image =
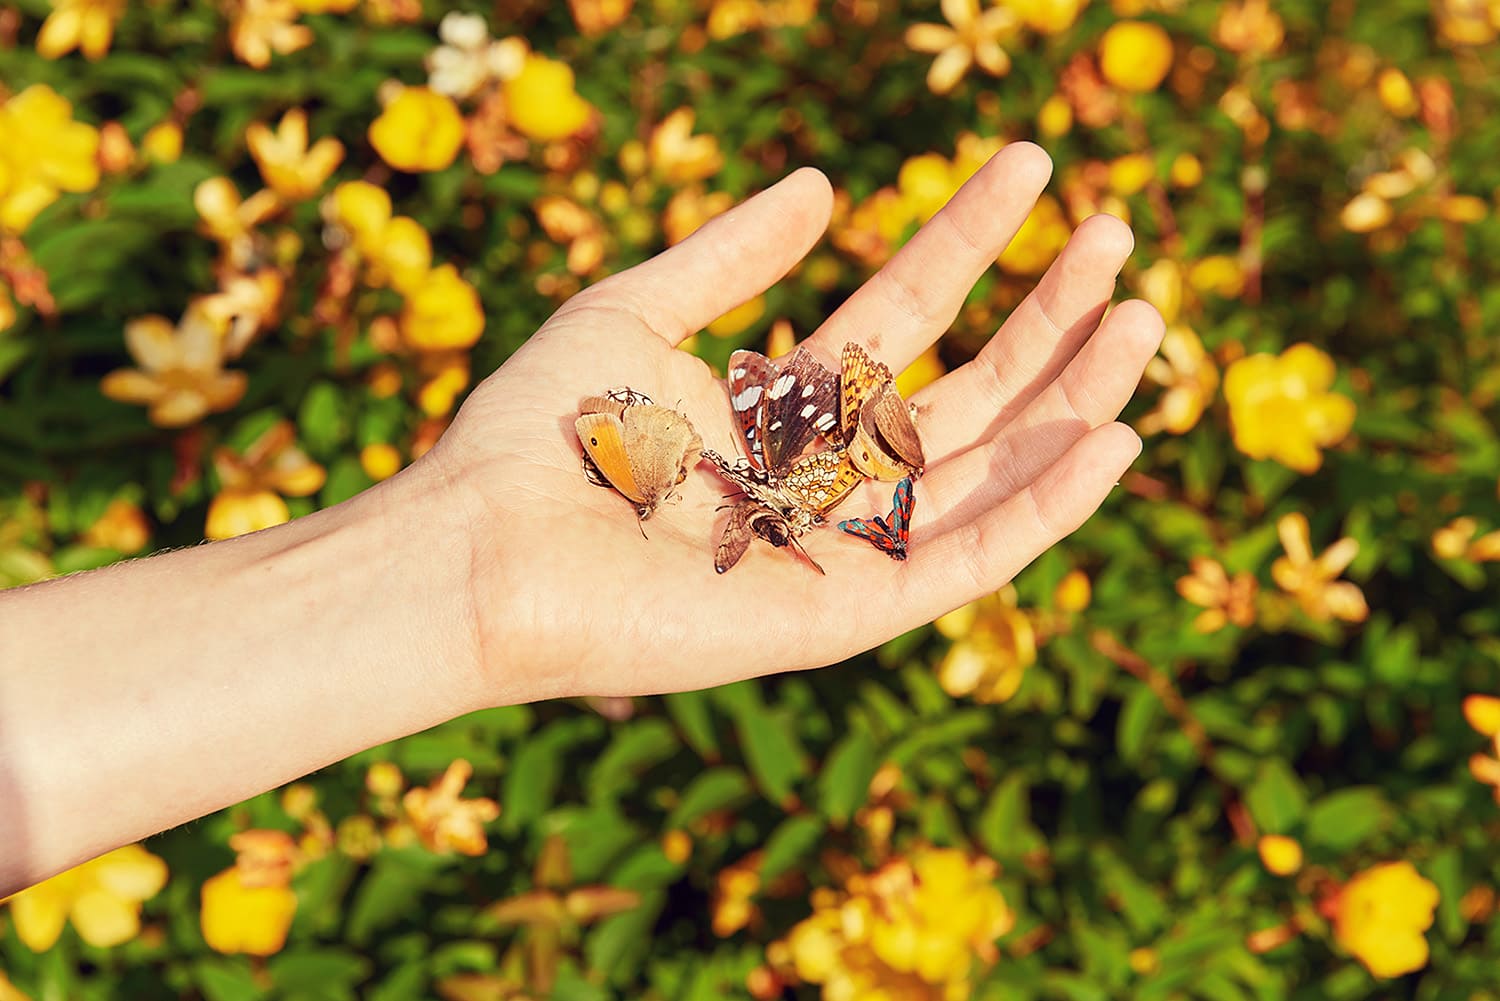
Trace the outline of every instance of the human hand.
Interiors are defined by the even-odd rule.
[[[1092,514],[1140,450],[1136,433],[1115,421],[1160,342],[1162,322],[1144,302],[1123,303],[1100,322],[1133,240],[1125,224],[1107,215],[1085,220],[1039,284],[976,358],[915,396],[928,464],[918,487],[909,561],[900,564],[830,527],[800,540],[828,572],[820,577],[798,558],[756,542],[734,570],[717,576],[712,565],[731,490],[704,461],[641,529],[627,499],[586,482],[573,425],[581,399],[624,384],[688,415],[707,446],[729,456],[741,454],[722,379],[676,344],[781,278],[821,238],[831,212],[831,189],[821,173],[804,168],[705,226],[682,243],[573,297],[499,370],[476,388],[437,447],[406,473],[446,484],[434,494],[455,507],[476,656],[487,703],[576,695],[633,695],[708,687],[766,673],[827,665],[862,651],[998,588]],[[898,372],[949,329],[970,288],[1011,239],[1049,178],[1051,161],[1037,146],[1016,142],[998,154],[874,276],[803,343],[836,372],[843,342],[856,341]],[[870,482],[841,505],[837,518],[888,512],[893,484]]]

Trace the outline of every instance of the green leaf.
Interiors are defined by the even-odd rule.
[[[677,734],[667,722],[659,718],[649,717],[624,724],[591,769],[585,782],[587,793],[592,798],[612,798],[635,789],[638,775],[672,755],[680,746]]]
[[[760,871],[763,885],[771,882],[783,873],[802,862],[811,854],[820,841],[827,827],[821,817],[809,813],[786,818],[770,834],[766,841]]]
[[[787,714],[742,711],[736,720],[736,729],[750,772],[763,792],[775,803],[784,804],[789,802],[796,784],[808,773],[808,759],[797,737],[791,716]]]
[[[244,959],[206,958],[196,962],[193,967],[194,980],[208,1001],[255,1001],[264,997],[264,991],[258,983]]]
[[[1132,687],[1121,708],[1116,731],[1116,746],[1122,761],[1131,764],[1138,764],[1144,756],[1148,741],[1155,725],[1160,718],[1162,709],[1160,700],[1146,685],[1137,685]]]
[[[351,421],[341,391],[332,383],[321,381],[312,385],[304,395],[299,409],[297,422],[303,442],[314,454],[322,456],[334,452],[337,447],[349,437]]]
[[[1383,829],[1390,820],[1390,809],[1380,790],[1374,787],[1354,787],[1333,792],[1315,802],[1308,812],[1305,828],[1308,842],[1336,852],[1346,851],[1360,845]]]
[[[643,961],[651,954],[653,940],[651,932],[665,901],[665,893],[650,892],[642,895],[641,903],[631,910],[606,918],[587,933],[584,945],[584,955],[588,968],[609,983],[619,985],[631,983]]]
[[[368,959],[348,951],[336,949],[308,949],[284,952],[269,960],[268,969],[273,981],[284,991],[308,992],[321,997],[345,996],[351,992],[353,986],[368,975],[371,963]]]
[[[502,828],[511,835],[540,816],[553,804],[562,771],[564,754],[574,744],[597,733],[603,724],[595,717],[577,717],[553,722],[519,747],[507,770],[503,793]]]
[[[705,691],[692,691],[662,696],[663,704],[691,747],[705,760],[716,761],[722,757],[708,696]]]
[[[699,774],[688,786],[664,823],[666,829],[681,829],[708,813],[733,807],[742,802],[752,794],[753,788],[743,772],[735,768],[719,767]]]
[[[410,915],[430,877],[429,873],[413,868],[402,858],[381,856],[359,884],[349,907],[345,936],[350,943],[360,946],[368,944],[376,932]]]
[[[835,745],[820,771],[817,783],[819,809],[824,816],[839,825],[847,823],[856,809],[868,799],[870,783],[878,767],[874,740],[863,728],[853,730]]]
[[[1287,763],[1279,759],[1271,759],[1262,763],[1254,781],[1246,792],[1245,802],[1262,833],[1288,833],[1302,817],[1307,805],[1306,792],[1300,779]]]

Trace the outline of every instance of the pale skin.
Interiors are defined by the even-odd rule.
[[[273,529],[0,594],[0,896],[89,858],[267,790],[363,749],[483,707],[567,696],[660,694],[838,662],[996,589],[1083,522],[1104,500],[1141,448],[1134,431],[1115,421],[1162,337],[1161,318],[1145,303],[1125,302],[1103,315],[1133,241],[1125,224],[1104,215],[1083,222],[1056,262],[978,356],[915,396],[929,466],[917,486],[910,559],[902,565],[830,527],[803,540],[828,576],[760,541],[723,577],[712,568],[727,486],[703,463],[640,530],[628,500],[584,480],[573,422],[580,399],[625,384],[686,412],[710,449],[738,454],[725,388],[706,364],[675,346],[710,321],[777,282],[824,235],[833,199],[825,177],[803,168],[644,264],[595,284],[566,303],[503,367],[478,386],[436,448],[406,470],[347,502]],[[898,372],[949,328],[971,286],[1010,240],[1049,178],[1051,162],[1038,147],[1016,142],[997,155],[886,265],[804,342],[833,368],[845,341],[856,340]],[[892,484],[867,483],[837,511],[840,518],[889,512]]]

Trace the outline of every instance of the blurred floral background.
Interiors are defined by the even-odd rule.
[[[1121,284],[1167,317],[1167,339],[1127,417],[1146,439],[1145,453],[1099,516],[1004,590],[837,669],[661,698],[497,708],[365,753],[285,788],[52,878],[0,906],[0,998],[753,999],[1496,998],[1500,737],[1500,455],[1496,188],[1500,146],[1500,3],[1493,0],[942,0],[507,0],[449,9],[419,0],[23,0],[0,8],[0,587],[265,527],[349,497],[430,449],[468,390],[580,286],[646,258],[799,164],[821,166],[839,192],[831,234],[789,279],[684,345],[716,366],[741,345],[783,352],[865,279],[996,149],[1019,138],[1042,143],[1058,165],[1050,190],[939,345],[902,376],[907,391],[973,356],[1088,214],[1110,212],[1134,225],[1138,246]]]

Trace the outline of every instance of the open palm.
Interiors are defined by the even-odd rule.
[[[828,573],[820,577],[791,552],[755,542],[738,566],[720,577],[712,565],[731,489],[705,461],[640,530],[629,501],[585,481],[573,425],[580,399],[625,384],[689,415],[707,447],[729,456],[741,453],[723,382],[700,360],[674,348],[682,339],[779,280],[822,236],[832,208],[828,182],[806,168],[713,221],[675,248],[577,294],[472,395],[431,457],[461,500],[471,548],[470,583],[478,652],[496,701],[578,694],[627,695],[699,688],[775,671],[822,666],[850,656],[998,588],[1092,513],[1140,450],[1133,431],[1115,422],[1161,338],[1161,319],[1144,303],[1124,303],[1100,323],[1133,239],[1124,224],[1105,215],[1084,222],[1040,283],[977,357],[916,396],[928,465],[918,487],[909,561],[900,564],[830,526],[801,540]],[[834,370],[844,341],[859,341],[897,372],[948,330],[971,286],[1015,234],[1050,175],[1050,159],[1037,147],[1019,142],[998,153],[884,268],[841,306],[804,344]],[[839,506],[834,518],[888,513],[893,484],[870,482]]]

